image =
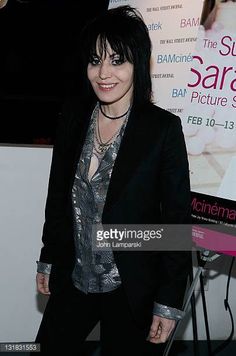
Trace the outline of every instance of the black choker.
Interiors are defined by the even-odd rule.
[[[104,113],[104,111],[103,111],[100,103],[99,102],[99,107],[102,114],[107,118],[112,120],[116,120],[121,118],[127,115],[130,109],[130,108],[123,114],[119,116],[113,117],[110,116]]]

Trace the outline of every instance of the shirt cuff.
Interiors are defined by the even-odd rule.
[[[52,264],[45,263],[43,262],[37,261],[37,272],[39,273],[50,274],[51,272],[51,270]]]
[[[185,316],[185,312],[181,310],[164,305],[154,302],[153,314],[169,319],[180,320]]]

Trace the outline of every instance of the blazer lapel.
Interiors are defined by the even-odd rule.
[[[148,124],[148,117],[150,117],[147,112],[148,110],[148,106],[144,112],[136,110],[133,110],[127,124],[120,146],[113,169],[107,194],[104,210],[112,206],[119,197],[121,193],[135,172],[138,166],[152,148],[157,140],[157,134],[151,125]]]
[[[91,116],[95,105],[93,105],[87,110],[82,111],[84,112],[77,112],[76,115],[75,120],[77,120],[78,121],[77,126],[74,133],[75,139],[75,153],[73,163],[73,168],[72,177],[74,177],[82,150],[83,146],[87,133],[90,121]]]

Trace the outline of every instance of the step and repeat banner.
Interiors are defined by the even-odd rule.
[[[155,104],[160,106],[177,115],[181,118],[189,159],[192,196],[192,212],[193,220],[199,223],[222,224],[227,227],[231,228],[235,225],[236,215],[235,203],[236,197],[236,64],[236,2],[231,1],[209,0],[146,0],[110,0],[109,8],[128,4],[140,10],[148,27],[153,46],[151,71]],[[232,246],[226,246],[229,250],[233,250]]]
[[[156,104],[180,116],[182,114],[185,102],[185,98],[187,90],[186,85],[189,74],[190,64],[191,66],[193,52],[196,44],[198,27],[199,27],[203,1],[199,0],[192,1],[186,0],[128,0],[110,0],[109,8],[124,5],[130,5],[137,8],[141,13],[149,30],[153,48],[152,56],[151,71],[153,82],[154,99]]]

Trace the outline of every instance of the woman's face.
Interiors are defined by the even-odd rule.
[[[115,53],[111,48],[107,42],[107,46],[106,53],[105,51],[101,57],[99,54],[94,54],[87,68],[87,75],[93,89],[99,100],[107,104],[119,103],[125,106],[130,104],[132,99],[133,91],[133,64],[127,61],[122,62],[119,55]]]

